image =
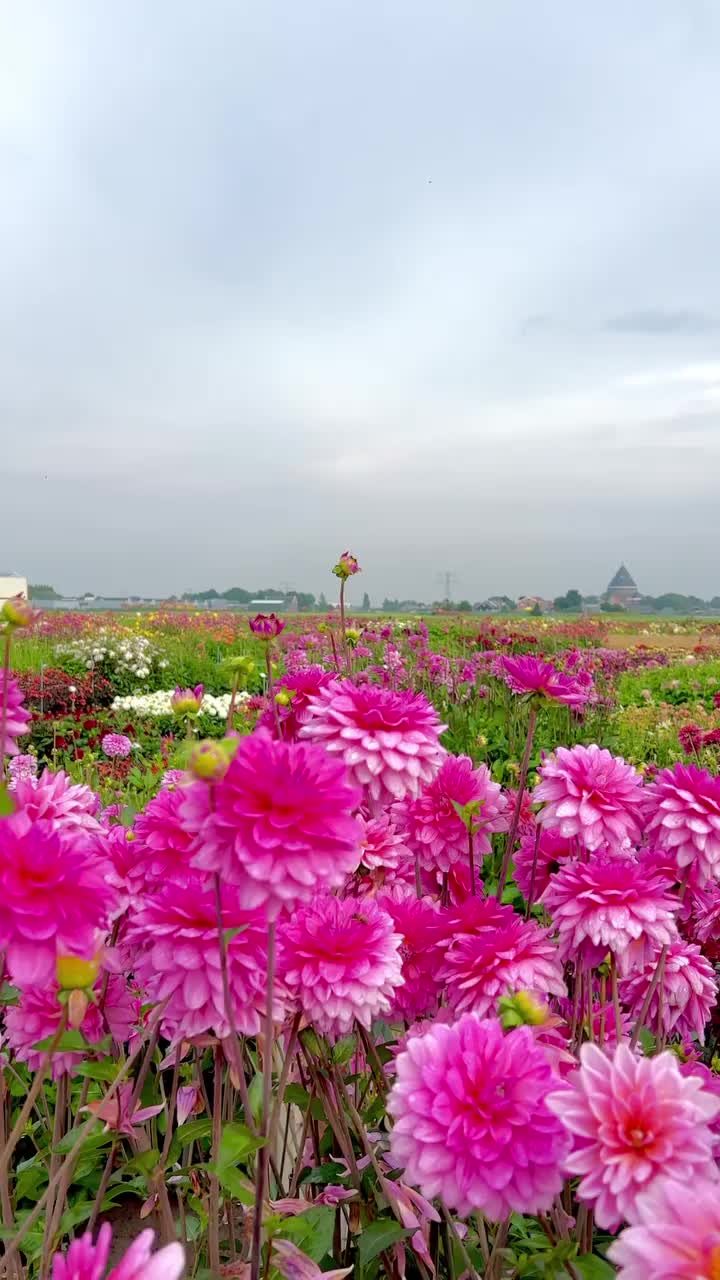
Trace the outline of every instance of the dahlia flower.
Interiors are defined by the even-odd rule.
[[[344,551],[332,571],[334,575],[344,581],[360,572],[360,567],[357,559],[348,551]]]
[[[55,824],[39,820],[34,822],[20,810],[9,818],[0,820],[0,946],[6,950],[6,963],[12,981],[19,985],[51,983],[54,979],[57,955],[68,954],[89,958],[97,953],[99,941],[106,931],[114,903],[114,893],[106,881],[107,864],[98,855],[96,847],[81,833],[59,829]]]
[[[296,1006],[307,1021],[323,1034],[338,1037],[350,1032],[356,1020],[368,1030],[374,1018],[389,1011],[395,991],[403,982],[400,948],[403,938],[395,929],[391,916],[379,907],[374,899],[340,899],[326,894],[295,910],[291,919],[282,922],[279,933],[280,956],[278,969]]]
[[[7,1043],[13,1050],[18,1061],[27,1063],[31,1072],[38,1071],[46,1053],[33,1047],[54,1036],[58,1029],[63,1015],[63,1008],[59,1001],[57,983],[50,986],[29,986],[22,991],[17,1005],[7,1007],[5,1014]],[[104,1017],[97,1003],[90,1001],[84,1018],[79,1028],[88,1045],[97,1046],[108,1032],[118,1044],[128,1040],[140,1017],[140,1002],[130,994],[125,978],[112,974],[108,981],[104,1005]],[[83,1051],[56,1050],[52,1060],[52,1077],[56,1080],[71,1071],[86,1058]],[[95,992],[98,997],[103,984],[101,980],[96,983]]]
[[[512,911],[500,923],[474,931],[458,931],[448,945],[437,976],[447,984],[447,1003],[457,1013],[473,1012],[483,1016],[494,1013],[500,997],[522,990],[537,995],[550,994],[561,997],[567,994],[558,949],[549,937],[549,930],[541,928],[533,921],[525,921]]]
[[[263,639],[267,640],[278,637],[285,628],[286,622],[281,620],[274,612],[268,615],[258,613],[254,618],[249,620],[249,626],[252,633]]]
[[[40,611],[32,608],[31,604],[21,592],[13,597],[4,601],[0,610],[0,618],[8,629],[23,628],[29,626],[40,617]]]
[[[671,943],[677,936],[675,914],[678,904],[661,876],[652,874],[634,858],[621,855],[598,854],[585,863],[575,859],[565,862],[553,876],[540,901],[550,914],[559,939],[560,958],[564,961],[573,960],[593,968],[602,962],[609,951],[613,954],[622,973],[642,967],[653,949]]]
[[[403,983],[395,992],[390,1011],[390,1017],[399,1017],[410,1023],[435,1011],[442,985],[438,972],[438,958],[437,945],[440,928],[441,910],[438,903],[426,897],[418,899],[414,891],[399,886],[391,890],[380,891],[376,898],[377,904],[391,917],[396,933],[401,936],[400,954],[402,962]]]
[[[37,779],[38,762],[36,757],[30,754],[20,754],[11,758],[8,767],[9,782],[8,789],[13,792],[19,782],[32,782]]]
[[[624,1230],[608,1249],[607,1256],[618,1269],[618,1280],[716,1280],[720,1273],[720,1195],[717,1181],[694,1176],[690,1187],[680,1178],[671,1176],[655,1178],[648,1190],[637,1196],[634,1224]]]
[[[317,742],[344,763],[354,782],[364,788],[367,802],[373,815],[377,816],[384,807],[408,796],[413,798],[431,780],[441,765],[444,753],[438,738],[444,729],[434,708],[424,695],[406,690],[398,691],[369,684],[360,685],[346,679],[334,681],[309,699],[309,708],[312,718],[301,730],[301,736]]]
[[[134,858],[133,879],[138,889],[143,887],[151,889],[166,879],[182,879],[189,869],[191,850],[195,836],[183,821],[182,813],[187,791],[183,785],[168,784],[162,787],[137,816],[133,827],[134,845]],[[202,797],[203,784],[199,784],[201,789],[198,800]]]
[[[175,1043],[210,1032],[223,1040],[231,1034],[223,992],[215,891],[189,874],[184,883],[169,881],[145,895],[127,927],[126,942],[135,948],[133,970],[148,999],[154,1002],[167,1001],[161,1021],[161,1033]],[[243,910],[243,896],[236,886],[222,886],[222,923],[226,938],[228,977],[235,1030],[254,1037],[261,1028],[265,1005],[267,958],[267,926],[264,912]],[[279,981],[274,986],[274,1021],[281,1021],[284,1015],[283,989]]]
[[[112,759],[125,759],[131,754],[132,748],[132,741],[124,734],[109,733],[104,735],[101,741],[102,749],[105,755]]]
[[[562,1126],[544,1103],[554,1079],[550,1065],[527,1026],[504,1035],[499,1022],[469,1013],[453,1024],[433,1023],[424,1035],[407,1039],[405,1050],[396,1058],[396,1081],[388,1096],[388,1110],[395,1121],[389,1144],[394,1165],[405,1168],[404,1181],[416,1184],[427,1198],[441,1197],[446,1206],[465,1216],[478,1209],[494,1222],[513,1212],[532,1213],[548,1209],[562,1185],[561,1167],[570,1145]]]
[[[192,864],[203,872],[219,873],[224,882],[242,886],[244,904],[249,908],[263,906],[272,917],[287,905],[308,900],[319,887],[338,887],[360,862],[361,827],[352,814],[359,804],[360,793],[348,783],[344,766],[311,743],[274,742],[265,732],[256,732],[242,740],[224,778],[213,789],[213,810],[201,823]],[[197,816],[197,787],[209,789],[200,783],[188,789],[183,815],[191,827]],[[207,807],[207,797],[199,802]]]
[[[173,714],[179,718],[186,717],[194,718],[198,715],[202,707],[204,694],[204,686],[201,682],[193,688],[182,688],[178,685],[171,696],[170,703]]]
[[[548,886],[552,875],[576,852],[573,841],[562,836],[555,830],[548,828],[530,829],[521,839],[513,854],[514,878],[526,900],[536,902]]]
[[[134,1086],[131,1082],[120,1085],[115,1094],[111,1098],[103,1097],[99,1100],[89,1102],[86,1106],[80,1108],[80,1112],[87,1111],[105,1122],[105,1132],[114,1131],[121,1135],[132,1138],[136,1137],[135,1130],[149,1120],[160,1114],[165,1108],[162,1103],[147,1107],[138,1106],[138,1100],[134,1098]]]
[[[10,674],[7,678],[5,733],[4,751],[6,755],[15,756],[19,754],[19,748],[15,739],[28,732],[31,719],[31,713],[25,709],[22,691],[14,677]],[[0,671],[0,704],[2,703],[6,677],[4,672]]]
[[[653,994],[647,1016],[648,1025],[658,1028],[658,1017],[662,1011],[662,1031],[666,1036],[675,1033],[683,1037],[694,1035],[703,1043],[705,1028],[717,1001],[717,981],[713,967],[697,946],[679,939],[669,945],[664,961],[662,981]],[[633,975],[621,984],[621,998],[635,1019],[638,1015],[657,967],[660,953],[659,949],[649,956],[643,971]]]
[[[621,758],[593,744],[587,747],[579,744],[571,748],[559,747],[538,769],[541,779],[534,792],[534,802],[545,804],[537,819],[541,825],[556,829],[565,838],[577,838],[584,847],[592,851],[606,845],[613,851],[639,842],[644,795],[641,775]]]
[[[105,830],[99,818],[101,800],[88,785],[74,783],[64,771],[53,772],[46,768],[38,779],[18,781],[14,791],[14,802],[17,809],[22,809],[33,821],[39,819],[54,823],[61,828],[81,830],[100,835]]]
[[[397,827],[390,815],[386,813],[378,819],[360,819],[362,829],[361,848],[361,865],[371,871],[383,871],[391,874],[400,872],[403,880],[408,869],[413,875],[414,861],[412,853],[405,841],[405,833]]]
[[[633,1222],[638,1218],[638,1196],[658,1178],[669,1175],[691,1184],[697,1177],[718,1178],[713,1153],[715,1140],[708,1126],[720,1112],[720,1100],[703,1089],[699,1079],[682,1076],[676,1057],[667,1050],[652,1058],[636,1058],[625,1043],[618,1045],[610,1058],[594,1044],[585,1044],[580,1051],[581,1065],[562,1090],[550,1094],[546,1103],[575,1138],[574,1150],[564,1164],[569,1175],[581,1177],[577,1193],[581,1201],[594,1207],[597,1225],[614,1232],[623,1220]]]
[[[499,784],[493,782],[486,764],[474,769],[470,757],[448,755],[434,778],[418,797],[407,804],[406,815],[407,836],[411,847],[418,855],[423,866],[430,870],[448,871],[453,863],[468,860],[469,850],[468,829],[457,808],[469,809],[473,816],[473,851],[475,860],[479,865],[491,849],[488,832],[507,830],[506,803]]]
[[[318,691],[331,683],[334,677],[332,673],[317,665],[312,665],[285,676],[275,682],[275,694],[287,694],[289,701],[282,699],[278,701],[275,709],[271,706],[266,709],[258,721],[258,728],[267,729],[273,736],[277,736],[277,724],[279,720],[282,738],[286,741],[296,741],[300,736],[300,730],[311,720],[310,700]]]
[[[709,880],[720,879],[720,780],[694,765],[677,763],[671,768],[663,769],[646,789],[648,804],[647,834],[662,848],[671,850],[676,858],[678,868],[691,867],[692,881],[701,886]]]
[[[575,678],[565,674],[552,664],[530,655],[523,655],[512,657],[500,657],[500,671],[503,679],[512,692],[519,695],[536,695],[579,710],[594,698],[592,686],[588,689]]]
[[[165,1246],[155,1253],[151,1252],[155,1235],[152,1230],[145,1230],[138,1235],[115,1266],[107,1274],[106,1280],[180,1280],[185,1264],[184,1249],[176,1242]],[[72,1241],[65,1252],[60,1251],[54,1254],[52,1261],[52,1280],[103,1280],[110,1255],[112,1228],[109,1223],[103,1223],[94,1242],[90,1231]]]

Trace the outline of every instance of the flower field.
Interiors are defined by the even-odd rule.
[[[618,633],[607,619],[354,616],[344,597],[360,566],[346,551],[335,566],[340,607],[327,617],[165,612],[125,616],[37,615],[21,600],[4,605],[0,725],[0,946],[3,956],[0,1125],[0,1234],[4,1275],[76,1280],[177,1280],[181,1277],[340,1277],[625,1280],[720,1280],[720,1013],[720,627],[624,617]]]

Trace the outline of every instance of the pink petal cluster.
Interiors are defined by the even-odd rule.
[[[373,1020],[389,1010],[396,990],[403,982],[400,948],[403,939],[395,929],[391,916],[379,907],[373,898],[341,899],[326,894],[295,910],[292,919],[282,922],[279,932],[279,971],[297,1008],[307,1021],[322,1033],[333,1038],[352,1031],[355,1021],[368,1030]]]
[[[553,664],[529,655],[520,655],[511,657],[503,656],[500,660],[500,673],[511,691],[521,696],[536,695],[578,710],[586,706],[595,697],[592,685],[588,688],[575,678],[562,672]]]
[[[556,831],[550,828],[533,828],[523,834],[513,855],[514,869],[514,878],[523,895],[528,901],[537,902],[548,885],[552,874],[558,871],[561,865],[576,853],[574,841],[562,836]]]
[[[101,742],[102,749],[105,755],[112,759],[125,759],[131,754],[132,748],[132,742],[126,735],[113,733],[103,735]]]
[[[98,815],[101,807],[100,798],[89,786],[72,782],[71,778],[63,771],[53,772],[46,768],[37,780],[18,781],[14,791],[14,802],[17,809],[22,809],[33,820],[39,819],[55,823],[64,828],[78,829],[100,834],[104,829]]]
[[[138,1235],[115,1266],[107,1274],[106,1280],[180,1280],[185,1266],[184,1250],[179,1243],[172,1243],[153,1253],[154,1232],[146,1229]],[[103,1280],[110,1255],[113,1228],[106,1222],[100,1229],[94,1242],[90,1231],[72,1241],[66,1251],[57,1252],[52,1258],[52,1280]]]
[[[395,992],[390,1012],[390,1017],[400,1017],[407,1022],[411,1022],[436,1010],[443,983],[439,973],[438,939],[440,934],[442,913],[438,903],[429,897],[417,898],[414,890],[399,886],[391,890],[380,891],[377,896],[376,902],[392,919],[395,930],[402,938],[400,949],[403,983]]]
[[[542,904],[549,912],[558,935],[561,959],[594,967],[601,963],[610,951],[614,956],[622,973],[642,967],[654,948],[669,944],[677,937],[675,918],[678,902],[669,891],[666,880],[662,876],[653,874],[633,857],[602,853],[584,862],[575,859],[565,862],[553,876],[542,897]]]
[[[717,1280],[720,1275],[720,1195],[717,1181],[694,1177],[690,1186],[679,1178],[669,1176],[655,1179],[648,1189],[636,1198],[634,1225],[625,1229],[607,1250],[607,1256],[618,1269],[618,1280]]]
[[[186,788],[181,784],[171,782],[163,786],[137,817],[133,827],[134,849],[134,865],[132,878],[136,891],[146,888],[151,889],[168,878],[181,878],[187,873],[190,863],[190,853],[195,836],[183,818]],[[201,797],[203,784],[198,787]]]
[[[344,764],[355,783],[363,788],[368,806],[375,817],[385,807],[408,796],[413,797],[431,781],[441,764],[444,754],[439,738],[444,728],[435,709],[424,695],[406,690],[398,691],[369,684],[360,685],[346,679],[332,682],[310,699],[309,708],[313,716],[302,730],[302,736],[321,744]]]
[[[38,1071],[46,1053],[33,1047],[54,1036],[58,1029],[63,1015],[63,1008],[58,999],[58,987],[54,984],[49,986],[31,986],[22,990],[18,1004],[7,1008],[5,1015],[7,1042],[14,1051],[17,1059],[28,1064],[30,1071]],[[81,1034],[90,1046],[97,1046],[108,1034],[119,1044],[127,1042],[140,1017],[140,1001],[130,993],[125,979],[117,975],[110,975],[101,1013],[99,1003],[90,1001],[80,1028]],[[55,1080],[72,1071],[86,1057],[83,1051],[57,1050],[52,1059],[52,1076]],[[97,1000],[101,999],[102,979],[96,985],[95,993]]]
[[[9,778],[8,791],[14,791],[18,784],[22,782],[34,782],[37,778],[38,764],[37,757],[31,754],[20,754],[11,758],[8,765],[8,774]]]
[[[282,738],[286,741],[298,741],[301,731],[311,718],[310,701],[322,689],[330,684],[334,678],[332,673],[317,665],[309,665],[276,681],[275,686],[276,694],[284,691],[290,698],[289,703],[279,702],[274,709],[271,705],[264,711],[258,722],[258,727],[266,730],[276,737],[278,721]]]
[[[264,907],[272,917],[286,906],[309,899],[319,887],[337,887],[359,865],[361,828],[353,813],[360,801],[360,792],[348,783],[343,764],[312,743],[289,743],[273,740],[265,732],[256,732],[242,740],[223,779],[213,789],[213,812],[207,812],[207,785],[199,783],[188,789],[181,813],[191,828],[200,815],[193,865],[204,872],[219,874],[225,883],[240,885],[247,908]]]
[[[25,812],[20,810],[9,818],[0,820],[0,947],[5,950],[7,967],[12,981],[18,986],[51,983],[55,976],[57,956],[67,954],[92,958],[108,925],[114,903],[114,892],[107,882],[108,865],[98,856],[96,848],[85,834],[60,829],[56,824],[39,820],[33,822]]]
[[[129,924],[125,940],[135,949],[133,969],[150,1002],[167,1001],[161,1021],[161,1032],[174,1043],[210,1032],[224,1040],[232,1030],[226,1011],[223,989],[215,892],[211,887],[204,888],[200,881],[189,876],[183,884],[169,881],[153,892],[147,892]],[[256,1035],[261,1028],[265,1002],[267,959],[267,928],[264,912],[244,910],[242,894],[233,886],[222,886],[222,926],[226,936],[228,977],[235,1030],[247,1035]],[[274,983],[275,1021],[281,1021],[284,1015],[282,984]]]
[[[468,756],[448,756],[431,783],[426,786],[418,798],[409,802],[406,807],[406,825],[408,842],[426,869],[447,872],[453,864],[461,860],[467,862],[469,855],[469,837],[466,825],[456,808],[473,805],[473,855],[478,866],[491,849],[488,832],[507,830],[506,803],[499,784],[492,781],[488,768],[483,764],[476,769]]]
[[[28,732],[31,719],[31,713],[25,709],[23,694],[15,678],[11,674],[7,677],[0,669],[0,705],[2,702],[7,679],[5,731],[5,738],[4,749],[6,755],[15,756],[19,754],[19,748],[16,741],[18,737]]]
[[[398,827],[389,814],[385,813],[381,817],[374,819],[360,819],[363,832],[361,842],[362,866],[372,871],[383,871],[387,873],[401,872],[401,879],[405,878],[408,868],[412,871],[414,867],[414,861],[412,853],[406,842],[405,833]]]
[[[501,920],[482,927],[480,913],[476,914],[469,928],[459,928],[448,941],[438,976],[447,984],[447,1003],[456,1013],[473,1012],[483,1015],[497,1012],[498,998],[521,990],[538,995],[551,994],[563,998],[567,993],[558,949],[549,937],[549,930],[541,928],[533,921],[525,921],[509,907],[501,907]],[[495,913],[491,907],[489,922]]]
[[[636,1058],[625,1044],[620,1044],[611,1058],[592,1043],[581,1048],[581,1066],[563,1090],[550,1094],[546,1102],[575,1140],[574,1148],[566,1163],[567,1173],[581,1177],[577,1193],[582,1202],[593,1206],[598,1225],[613,1232],[623,1221],[634,1222],[638,1215],[638,1197],[658,1178],[669,1175],[690,1184],[698,1177],[718,1178],[713,1152],[715,1139],[708,1125],[720,1114],[720,1099],[705,1091],[697,1078],[682,1076],[676,1056],[666,1051],[652,1058]]]
[[[720,779],[695,765],[678,763],[671,768],[662,770],[647,788],[648,812],[647,833],[660,847],[672,851],[680,872],[689,866],[693,881],[700,886],[710,880],[720,879]]]
[[[658,1030],[658,1018],[662,1015],[662,1031],[666,1036],[674,1033],[684,1037],[694,1035],[703,1043],[705,1029],[717,1001],[717,981],[713,967],[697,946],[679,939],[670,944],[663,962],[662,979],[653,994],[646,1018],[647,1025]],[[657,966],[660,954],[659,950],[650,955],[643,970],[625,980],[621,985],[621,999],[634,1018],[638,1017]]]
[[[605,845],[613,851],[639,843],[644,802],[643,784],[640,774],[621,757],[616,756],[594,744],[588,746],[578,745],[571,748],[560,747],[538,768],[541,781],[534,790],[534,801],[544,806],[537,820],[544,826],[555,829],[566,838],[577,838],[582,846],[592,851]]]
[[[562,1125],[546,1106],[545,1099],[555,1080],[549,1062],[526,1026],[504,1035],[499,1022],[468,1013],[452,1025],[436,1022],[423,1035],[408,1038],[404,1051],[396,1058],[396,1081],[388,1097],[388,1109],[395,1122],[390,1138],[393,1163],[405,1169],[404,1181],[416,1184],[428,1199],[438,1196],[463,1217],[478,1209],[495,1222],[512,1212],[531,1213],[549,1209],[562,1184],[561,1168],[570,1145]]]

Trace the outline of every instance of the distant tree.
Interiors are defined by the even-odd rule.
[[[318,601],[318,609],[322,612],[326,612],[329,607],[328,602],[324,593],[325,592],[321,592]]]
[[[539,604],[536,601],[535,603],[529,612],[531,616],[542,616],[542,610]]]
[[[230,602],[245,604],[249,603],[252,598],[251,593],[245,589],[237,587],[233,587],[222,593],[222,597]]]
[[[471,603],[467,600],[461,600],[457,606],[457,610],[461,612],[472,612],[472,607]]]
[[[601,606],[601,611],[608,613],[624,613],[628,611],[622,605],[606,601]]]
[[[371,604],[369,594],[366,592],[364,592],[361,608],[363,612],[369,612],[371,608]]]
[[[555,598],[553,602],[554,608],[559,611],[579,612],[582,607],[582,597],[579,591],[575,589],[571,589],[563,596]]]
[[[297,592],[296,596],[298,603],[298,608],[301,610],[313,610],[316,606],[316,598],[313,593],[305,592]]]
[[[59,599],[63,597],[49,584],[29,584],[29,591],[30,597],[37,600],[44,599]]]
[[[398,612],[400,608],[400,601],[397,599],[384,598],[382,606],[382,612]]]

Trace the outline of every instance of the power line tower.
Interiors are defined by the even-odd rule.
[[[451,600],[451,594],[453,587],[458,581],[457,574],[451,570],[447,570],[438,575],[438,580],[443,584],[444,590],[444,601],[449,603]]]

